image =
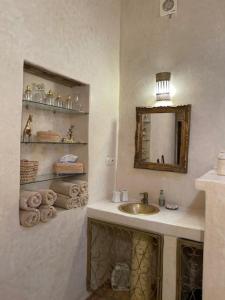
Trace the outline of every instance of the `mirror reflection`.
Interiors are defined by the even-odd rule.
[[[161,163],[172,164],[177,164],[179,163],[177,155],[177,152],[179,152],[179,148],[177,147],[176,128],[177,130],[175,113],[165,113],[163,114],[157,113],[153,114],[144,114],[142,117],[142,139],[143,151],[142,160],[149,162]]]
[[[135,167],[140,168],[169,171],[186,173],[187,169],[189,136],[190,118],[190,114],[191,106],[187,104],[186,106],[170,107],[137,108],[137,120],[136,143]]]

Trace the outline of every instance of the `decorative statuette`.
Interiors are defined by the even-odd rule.
[[[32,141],[31,140],[32,132],[32,115],[29,115],[29,116],[24,129],[23,132],[23,142],[25,142],[25,138],[28,137],[28,142]]]
[[[74,125],[71,125],[67,132],[66,137],[62,139],[62,142],[69,143],[74,143],[73,133],[74,127]]]

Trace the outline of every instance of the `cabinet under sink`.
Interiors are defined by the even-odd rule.
[[[94,300],[100,299],[103,300],[109,299],[114,300],[144,300],[153,299],[157,300],[161,299],[162,281],[162,259],[163,239],[161,235],[142,231],[115,224],[99,221],[100,220],[88,219],[88,262],[87,283],[88,289],[93,294],[88,298]],[[116,279],[112,278],[112,274],[115,274],[115,267],[119,264],[123,264],[129,271],[128,275],[121,272]],[[124,276],[129,276],[128,280],[129,286],[123,286],[127,280]],[[117,282],[117,286],[112,285],[113,280]]]
[[[88,218],[88,244],[87,275],[87,287],[90,294],[88,300],[174,300],[176,299],[164,299],[162,291],[163,263],[163,252],[164,236],[160,234],[136,229],[121,225],[107,222],[91,218]],[[203,244],[185,239],[177,239],[177,287],[176,300],[201,300],[202,278],[202,268]]]

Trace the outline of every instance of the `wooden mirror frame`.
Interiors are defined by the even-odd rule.
[[[189,147],[190,125],[191,109],[191,105],[184,105],[182,106],[178,106],[174,107],[170,106],[162,107],[136,107],[136,124],[135,147],[135,153],[134,168],[155,170],[162,171],[176,172],[181,173],[187,173],[188,167],[188,151]],[[163,164],[159,163],[147,162],[143,161],[141,156],[142,154],[142,115],[145,114],[149,114],[149,113],[153,114],[154,113],[181,113],[182,131],[181,138],[180,161],[180,165],[174,164]]]

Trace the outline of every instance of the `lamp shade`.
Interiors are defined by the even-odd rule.
[[[156,74],[156,100],[159,101],[169,101],[170,99],[170,85],[171,73],[169,72],[162,72]]]

